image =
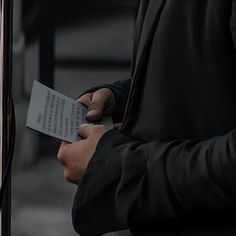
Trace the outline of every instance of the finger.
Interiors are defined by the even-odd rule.
[[[92,100],[88,107],[88,111],[89,110],[87,115],[87,119],[91,121],[97,121],[101,119],[103,115],[106,108],[106,107],[108,96],[107,97],[103,90],[97,90],[93,95]]]
[[[87,93],[85,94],[78,99],[77,101],[83,105],[87,107],[89,107],[90,104],[92,100],[93,94],[94,93]]]
[[[71,143],[64,141],[62,141],[60,145],[59,150],[58,152],[64,151],[62,150],[64,149]]]
[[[66,164],[65,160],[64,156],[65,158],[65,153],[68,148],[68,145],[70,145],[70,143],[63,141],[62,141],[57,154],[57,158],[60,163],[65,166]]]
[[[64,169],[64,179],[69,182],[77,185],[78,184],[78,180],[73,176],[71,175],[69,170],[68,169]]]
[[[78,131],[80,136],[85,139],[87,139],[91,134],[92,130],[94,126],[95,125],[87,124],[83,124],[79,126],[79,131]]]
[[[65,168],[64,171],[64,179],[69,182],[72,182],[72,179],[70,175],[68,170]]]
[[[71,143],[64,141],[62,141],[61,144],[62,147],[67,145]]]

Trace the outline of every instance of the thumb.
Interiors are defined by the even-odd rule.
[[[91,102],[93,95],[93,93],[87,93],[83,95],[77,99],[77,101],[86,107],[88,107]]]
[[[106,107],[107,99],[102,90],[97,90],[99,91],[94,92],[92,99],[88,107],[87,119],[91,121],[97,121],[101,119],[104,113]]]
[[[88,124],[83,124],[79,126],[79,132],[78,130],[80,137],[85,139],[89,137],[91,133],[91,131],[92,125]]]

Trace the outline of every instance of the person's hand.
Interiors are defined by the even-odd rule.
[[[68,181],[73,183],[78,184],[85,171],[87,168],[88,164],[92,157],[95,152],[97,144],[100,139],[107,130],[105,126],[101,125],[81,125],[79,131],[79,133],[83,140],[76,142],[71,144],[71,143],[62,142],[57,155],[59,162],[65,167],[64,172],[64,178]]]
[[[99,121],[102,117],[104,115],[111,115],[113,111],[115,104],[115,99],[113,93],[110,89],[106,88],[102,88],[94,92],[84,94],[84,95],[80,97],[77,101],[86,106],[88,109],[87,117],[86,118],[90,121]]]

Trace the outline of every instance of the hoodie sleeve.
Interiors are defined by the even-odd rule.
[[[159,224],[168,221],[176,221],[193,217],[205,218],[209,216],[225,213],[236,210],[236,129],[226,134],[201,141],[195,140],[178,140],[170,142],[161,142],[157,140],[146,143],[141,142],[125,135],[119,130],[111,130],[105,134],[99,142],[98,146],[85,174],[80,182],[74,203],[73,212],[73,223],[76,231],[82,235],[94,235],[139,226],[143,224]]]

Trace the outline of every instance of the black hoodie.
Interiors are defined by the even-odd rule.
[[[73,221],[75,229],[82,235],[98,235],[111,231],[129,228],[134,235],[220,235],[225,236],[236,235],[236,69],[236,0],[143,0],[140,4],[134,48],[131,83],[130,80],[104,86],[111,88],[115,95],[117,107],[114,117],[117,120],[123,118],[122,128],[107,132],[99,142],[95,153],[79,185],[73,208]]]

